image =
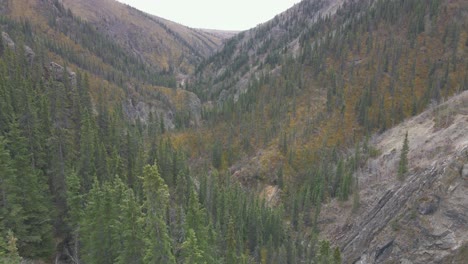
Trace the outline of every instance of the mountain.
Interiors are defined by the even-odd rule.
[[[274,172],[286,162],[289,173],[296,175],[305,175],[310,166],[323,157],[322,150],[341,151],[358,143],[367,135],[383,131],[451,95],[467,88],[466,69],[466,27],[461,26],[468,20],[462,11],[467,9],[465,1],[411,1],[403,3],[395,1],[324,1],[304,1],[272,20],[249,31],[241,33],[229,41],[222,50],[200,65],[188,88],[200,97],[204,106],[203,114],[208,128],[204,132],[219,140],[226,153],[225,167],[239,168],[246,156],[260,160],[267,158],[265,170],[245,172],[253,177],[259,172],[267,182],[273,183],[276,176]],[[210,145],[198,143],[196,153],[204,146],[202,153],[209,153]]]
[[[165,119],[165,124],[171,129],[175,127],[176,120],[191,112],[192,119],[186,123],[196,124],[200,114],[200,109],[197,96],[181,90],[177,93],[182,96],[174,96],[163,87],[175,87],[186,78],[185,74],[191,71],[195,64],[221,46],[224,39],[229,37],[232,33],[226,32],[191,29],[163,19],[155,17],[114,1],[22,1],[2,0],[1,12],[14,21],[26,21],[30,31],[29,42],[43,42],[50,56],[50,61],[62,66],[66,64],[69,69],[85,72],[91,77],[92,93],[96,99],[96,87],[102,85],[101,79],[109,82],[108,87],[113,91],[114,99],[105,99],[123,105],[126,115],[134,121],[136,117],[147,123],[150,112]],[[175,99],[190,101],[190,107],[185,108],[186,104],[182,104]]]
[[[61,2],[74,13],[93,25],[102,34],[108,36],[137,56],[152,66],[157,65],[160,70],[168,70],[172,68],[177,72],[183,74],[191,73],[193,70],[202,60],[207,58],[223,45],[224,41],[234,35],[237,32],[228,32],[198,29],[189,28],[162,18],[147,14],[131,7],[112,0],[95,1],[91,0],[83,0],[77,1],[65,0]]]
[[[300,50],[300,37],[313,25],[321,18],[334,14],[345,1],[341,0],[320,0],[318,1],[303,1],[272,19],[254,28],[239,34],[230,40],[222,50],[199,65],[197,71],[197,75],[201,76],[203,81],[207,81],[209,89],[200,91],[207,94],[210,99],[214,99],[225,100],[226,94],[222,88],[227,84],[229,88],[228,93],[238,98],[240,94],[245,92],[248,87],[248,80],[256,76],[265,69],[265,64],[276,64],[284,54],[296,56]],[[270,71],[275,69],[275,65],[271,65],[271,69],[266,71]]]
[[[270,21],[225,40],[231,33],[187,28],[112,1],[0,0],[0,262],[38,261],[48,263],[262,263],[461,263],[466,257],[466,179],[467,161],[466,114],[468,82],[468,3],[463,0],[305,0]]]
[[[359,172],[364,169],[369,159],[378,154],[380,150],[369,148],[369,140],[428,108],[432,108],[467,89],[467,15],[468,6],[466,1],[325,1],[303,1],[284,13],[256,28],[241,33],[226,43],[223,49],[200,65],[188,87],[202,99],[204,124],[196,135],[186,132],[175,135],[181,146],[186,146],[194,162],[194,168],[212,165],[222,171],[227,170],[229,175],[245,187],[275,204],[283,206],[287,215],[286,220],[304,241],[312,241],[317,231],[336,221],[339,226],[327,227],[321,238],[331,240],[341,249],[346,262],[353,263],[361,258],[361,262],[401,261],[405,258],[419,264],[428,260],[410,254],[421,254],[430,248],[415,242],[409,249],[399,234],[387,232],[388,226],[399,221],[396,215],[404,217],[407,212],[402,201],[431,198],[425,197],[405,197],[403,193],[418,190],[407,181],[396,186],[387,185],[374,192],[367,186],[362,186]],[[434,257],[439,253],[448,257],[443,260],[449,262],[463,259],[466,241],[462,234],[448,249],[441,246],[427,254]],[[461,171],[464,161],[457,161],[463,153],[447,152],[454,164],[427,165],[426,169]],[[423,230],[418,233],[410,226],[413,236],[432,245],[442,242],[427,238],[437,233]],[[349,213],[348,219],[335,214],[328,219],[318,205],[323,203],[325,207],[332,203],[331,212]],[[384,174],[396,180],[398,163],[379,169],[389,171]],[[451,210],[451,200],[460,198],[461,203],[466,203],[466,198],[447,195],[447,203],[441,211]],[[362,196],[368,199],[364,209],[355,215],[349,212],[358,210]],[[381,199],[393,201],[382,208],[373,203]],[[381,255],[391,244],[386,245],[396,236],[393,254],[390,250]],[[390,139],[402,145],[404,132]],[[410,179],[420,184],[418,177],[425,178],[430,174],[420,173]],[[455,222],[465,218],[462,214],[449,221]],[[348,200],[353,208],[341,207]],[[435,226],[447,220],[439,217]],[[457,233],[459,229],[447,230],[448,234]],[[364,228],[371,229],[368,234],[361,234]],[[442,142],[439,149],[451,144]],[[452,186],[444,182],[443,189]],[[459,132],[447,131],[448,136]],[[200,152],[204,156],[205,164],[200,158]],[[438,150],[427,150],[428,155]],[[388,213],[385,217],[373,215]],[[417,131],[413,138],[421,136]],[[455,211],[461,212],[458,204]]]

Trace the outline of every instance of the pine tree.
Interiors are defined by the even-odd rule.
[[[324,264],[329,264],[330,262],[330,245],[329,241],[321,241],[319,247],[317,258],[317,263]]]
[[[402,148],[400,156],[399,164],[398,169],[398,179],[403,181],[406,174],[408,171],[408,155],[409,149],[408,132],[406,132],[405,137]]]
[[[115,182],[123,192],[122,199],[119,205],[120,212],[116,221],[117,236],[113,239],[121,245],[118,255],[115,261],[120,264],[142,263],[145,251],[144,230],[143,224],[145,223],[141,209],[141,205],[135,196],[133,190],[125,186],[125,185],[118,177]]]
[[[47,185],[40,176],[40,172],[34,169],[31,164],[31,155],[28,150],[25,138],[21,136],[18,125],[15,121],[10,127],[11,129],[7,136],[8,142],[7,147],[11,157],[11,166],[15,173],[6,178],[5,191],[5,198],[7,202],[5,207],[6,213],[5,227],[12,230],[18,238],[18,247],[21,256],[34,258],[47,256],[51,253],[52,245],[51,205]]]
[[[16,171],[13,169],[12,164],[11,158],[9,152],[6,148],[6,140],[0,136],[0,206],[0,216],[6,216],[8,211],[6,210],[11,202],[10,203],[9,199],[16,199],[16,197],[10,197],[13,195],[11,189],[14,188],[14,179]],[[7,220],[5,217],[1,217],[0,220],[0,231],[5,228],[4,225]]]
[[[92,179],[96,172],[95,163],[95,153],[96,155],[95,147],[96,149],[95,142],[96,136],[95,127],[89,110],[85,109],[82,114],[81,121],[80,143],[79,154],[78,170],[83,188],[83,191],[88,191],[91,187]]]
[[[198,248],[201,254],[200,259],[207,263],[215,263],[213,255],[213,250],[210,246],[211,241],[210,238],[210,229],[211,227],[207,221],[206,216],[206,211],[200,207],[199,199],[194,186],[192,185],[190,189],[190,193],[188,205],[187,210],[186,223],[185,230],[192,230],[195,237],[198,242]]]
[[[7,234],[6,235],[6,241],[4,240],[2,236],[0,236],[0,264],[19,264],[22,262],[22,258],[19,256],[17,247],[16,242],[17,244],[17,238],[16,238],[11,230],[8,230]]]
[[[79,225],[80,221],[83,215],[83,206],[84,202],[83,196],[80,191],[81,189],[81,185],[80,180],[76,172],[72,171],[66,178],[67,191],[66,195],[67,207],[67,219],[66,221],[72,230],[71,233],[73,237],[74,252],[70,252],[72,256],[79,257],[79,238],[80,240]]]
[[[336,264],[341,264],[342,262],[341,254],[339,249],[337,246],[334,250],[333,254],[333,258],[331,263]]]
[[[232,217],[230,217],[227,226],[226,247],[226,253],[227,263],[237,263],[238,259],[237,249],[238,249],[235,225],[234,221]]]
[[[84,261],[91,264],[106,263],[114,263],[114,260],[117,256],[118,249],[113,244],[113,221],[116,217],[111,207],[119,205],[114,205],[114,201],[112,201],[111,192],[109,184],[100,185],[100,184],[95,177],[92,187],[87,196],[86,207],[84,211],[83,216],[80,222],[80,235],[82,244],[81,255]]]
[[[182,258],[183,256],[184,262],[182,263],[193,264],[204,264],[208,263],[204,258],[204,253],[199,247],[199,242],[197,238],[193,229],[188,229],[186,238],[182,245],[181,252]]]
[[[175,258],[172,251],[171,241],[169,236],[168,229],[166,222],[166,214],[169,204],[169,192],[168,187],[164,182],[159,173],[157,165],[147,166],[144,167],[143,174],[143,187],[145,199],[144,204],[144,208],[146,212],[145,221],[145,231],[147,236],[145,240],[146,250],[144,258],[144,262],[157,264],[158,263],[175,263]]]

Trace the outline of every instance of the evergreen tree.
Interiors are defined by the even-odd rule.
[[[81,120],[81,124],[79,156],[79,163],[78,170],[83,188],[83,192],[91,189],[92,179],[96,172],[95,163],[95,153],[96,155],[95,147],[96,149],[95,142],[96,136],[93,121],[91,115],[87,109],[85,109],[82,114]]]
[[[208,263],[204,258],[204,253],[199,247],[199,242],[197,238],[193,229],[188,229],[186,238],[182,245],[181,253],[184,260],[183,264],[184,263],[191,264],[204,264]]]
[[[67,193],[66,191],[67,211],[67,217],[66,221],[71,229],[71,235],[73,238],[74,252],[71,252],[71,255],[77,257],[80,255],[79,248],[80,239],[79,234],[80,236],[79,224],[83,216],[83,209],[84,201],[83,196],[80,191],[81,189],[80,179],[75,171],[73,171],[66,177]]]
[[[15,121],[10,127],[11,129],[7,136],[8,142],[7,147],[11,157],[11,167],[14,171],[14,175],[10,175],[5,178],[5,198],[6,202],[5,207],[5,227],[12,230],[18,238],[18,247],[21,256],[30,258],[47,256],[51,253],[52,247],[52,213],[48,189],[46,184],[40,176],[40,172],[34,169],[31,164],[31,155],[27,148],[26,139],[21,136],[18,125]]]
[[[186,223],[185,230],[192,230],[196,240],[198,241],[198,248],[201,254],[200,259],[207,263],[215,263],[213,256],[213,249],[209,244],[215,242],[210,239],[210,229],[211,227],[207,221],[206,216],[206,211],[200,207],[198,196],[195,190],[193,185],[191,185],[190,192],[189,200],[187,210]]]
[[[406,132],[405,137],[402,148],[400,156],[399,164],[398,169],[398,179],[403,181],[406,174],[408,171],[408,157],[409,147],[408,136],[408,132]]]
[[[121,180],[117,178],[115,181],[117,185],[121,185],[120,189],[123,191],[122,199],[119,205],[120,212],[116,222],[117,236],[113,238],[121,247],[115,262],[121,264],[142,263],[145,252],[144,229],[143,225],[144,221],[143,215],[141,209],[141,205],[135,196],[133,190],[125,186]]]
[[[17,238],[16,238],[11,230],[8,230],[6,237],[6,242],[2,236],[0,236],[0,264],[19,264],[22,262],[22,258],[19,256],[17,247],[16,242],[17,244]]]
[[[145,231],[147,236],[145,240],[146,250],[144,258],[144,262],[157,264],[158,263],[175,263],[175,258],[172,251],[171,241],[169,236],[168,229],[166,222],[167,214],[166,214],[169,204],[169,191],[167,186],[164,182],[159,173],[157,165],[145,165],[143,172],[143,187],[145,199],[144,203],[145,217]]]
[[[339,249],[340,248],[336,247],[333,252],[333,256],[331,257],[333,257],[332,262],[334,264],[341,264],[342,262],[341,254]]]
[[[230,217],[227,226],[226,247],[226,257],[227,263],[231,264],[232,263],[237,263],[238,259],[237,249],[237,239],[234,221],[232,217]]]
[[[114,229],[114,221],[116,218],[118,212],[114,212],[114,208],[118,206],[112,198],[112,187],[107,183],[101,186],[95,177],[93,185],[87,196],[86,207],[84,211],[83,216],[80,222],[80,234],[82,245],[81,255],[84,261],[91,264],[105,263],[114,263],[114,259],[117,258],[117,254],[119,249],[117,244],[113,244],[113,238],[116,232]]]

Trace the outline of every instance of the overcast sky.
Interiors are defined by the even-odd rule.
[[[117,0],[130,5],[145,12],[194,28],[220,29],[227,30],[245,30],[267,21],[300,1],[301,0]]]

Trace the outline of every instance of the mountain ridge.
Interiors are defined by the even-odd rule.
[[[185,74],[190,73],[194,67],[201,59],[206,58],[217,50],[223,44],[224,40],[230,37],[234,32],[208,31],[201,29],[193,29],[153,15],[150,15],[131,7],[113,0],[100,1],[97,8],[95,1],[87,0],[74,1],[68,0],[61,0],[65,7],[69,8],[79,16],[98,27],[99,31],[112,37],[119,43],[131,50],[134,50],[143,59],[147,59],[151,64],[161,65],[161,70],[173,67]],[[153,43],[159,43],[156,47]]]

